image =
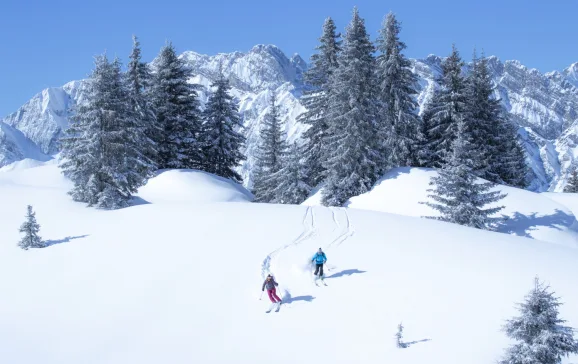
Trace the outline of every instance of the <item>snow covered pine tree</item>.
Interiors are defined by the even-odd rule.
[[[461,120],[457,126],[457,136],[451,146],[452,151],[447,162],[442,169],[438,171],[439,176],[432,177],[430,184],[436,187],[427,190],[433,194],[427,195],[437,203],[426,202],[425,204],[440,212],[441,216],[434,218],[440,220],[481,229],[490,229],[491,224],[498,219],[489,217],[502,210],[503,206],[494,207],[483,209],[485,205],[498,201],[506,196],[499,191],[488,191],[495,185],[489,182],[477,183],[477,178],[473,173],[472,160],[475,160],[477,151],[471,146],[471,138],[466,130],[465,121]]]
[[[414,166],[418,164],[417,147],[420,120],[417,111],[418,104],[415,99],[416,94],[417,76],[411,71],[411,62],[402,52],[407,46],[398,38],[402,26],[391,11],[386,17],[377,42],[377,48],[381,53],[377,60],[377,70],[379,99],[384,109],[379,114],[383,120],[381,120],[382,136],[387,141],[385,150],[383,152],[386,159],[382,165],[395,167],[404,166]]]
[[[137,140],[138,150],[141,155],[138,159],[141,164],[139,168],[144,176],[149,177],[158,169],[158,153],[157,146],[153,140],[154,136],[159,134],[161,130],[157,123],[156,116],[153,110],[149,95],[152,76],[147,63],[141,61],[141,51],[140,44],[136,36],[133,36],[133,47],[127,67],[127,71],[124,76],[131,110],[136,121],[134,128],[134,138]]]
[[[237,130],[243,127],[237,106],[234,102],[233,97],[229,94],[230,88],[229,82],[221,72],[219,78],[211,86],[215,89],[209,96],[203,115],[202,137],[201,142],[204,155],[205,170],[225,178],[229,178],[239,183],[243,183],[240,175],[234,170],[245,157],[242,153],[241,150],[245,142],[245,137]]]
[[[558,308],[561,304],[551,291],[536,276],[534,289],[525,297],[525,302],[519,305],[520,316],[507,321],[503,329],[509,337],[519,342],[506,350],[506,354],[499,364],[560,364],[563,356],[567,356],[572,353],[578,354],[578,342],[573,336],[573,328],[561,325],[566,321],[558,317]]]
[[[85,96],[86,102],[79,106],[65,135],[61,140],[62,146],[62,162],[60,166],[65,176],[72,180],[74,187],[69,193],[75,201],[84,202],[91,206],[106,209],[114,209],[128,206],[131,195],[144,184],[150,171],[150,166],[142,150],[144,134],[136,115],[132,111],[121,72],[121,65],[118,59],[110,63],[105,55],[96,57],[95,68],[89,80]]]
[[[567,182],[567,184],[564,189],[564,192],[571,193],[578,193],[578,167],[577,167],[573,169]]]
[[[275,198],[274,191],[278,186],[278,181],[273,177],[277,172],[281,170],[283,160],[287,151],[287,145],[282,132],[282,122],[279,115],[279,111],[276,100],[276,93],[272,89],[269,104],[269,109],[264,119],[263,125],[260,131],[260,139],[257,154],[257,160],[254,174],[253,191],[256,202],[272,202]]]
[[[527,168],[525,162],[525,156],[522,149],[517,140],[517,130],[509,121],[499,99],[493,98],[494,88],[488,67],[486,58],[478,59],[474,51],[472,69],[467,79],[467,120],[474,148],[479,151],[479,160],[474,162],[476,166],[475,175],[495,183],[508,184],[518,187],[525,187],[526,183]]]
[[[315,186],[322,182],[325,176],[325,169],[323,165],[327,158],[327,136],[328,128],[327,121],[331,80],[334,71],[338,66],[337,58],[340,51],[340,34],[336,34],[336,28],[332,18],[327,18],[324,23],[322,36],[319,40],[320,44],[316,48],[319,52],[311,57],[311,67],[305,72],[304,79],[307,88],[300,100],[307,111],[299,116],[299,121],[311,126],[303,133],[307,144],[305,153],[308,172],[308,181],[310,185]]]
[[[272,192],[273,198],[272,202],[286,204],[300,204],[307,198],[312,188],[307,183],[306,167],[301,161],[303,154],[303,147],[294,142],[283,159],[282,168],[277,172],[271,176],[272,180],[276,182],[277,187]]]
[[[27,211],[26,220],[21,226],[19,231],[25,235],[18,244],[19,247],[27,251],[30,248],[41,248],[45,247],[45,243],[44,243],[39,235],[38,235],[40,227],[36,220],[35,213],[32,209],[32,205],[27,205]]]
[[[374,48],[367,33],[364,21],[360,16],[358,10],[354,7],[352,20],[347,27],[342,50],[338,58],[339,65],[331,78],[331,92],[329,101],[328,128],[328,158],[324,165],[327,172],[327,176],[322,195],[322,203],[327,206],[340,206],[352,197],[367,192],[377,180],[383,159],[381,152],[383,142],[379,137],[380,133],[376,123],[377,110]]]
[[[197,168],[202,169],[203,163],[203,158],[199,136],[201,129],[200,107],[197,92],[197,86],[188,83],[188,79],[193,76],[191,70],[177,54],[171,42],[162,48],[154,64],[156,72],[153,78],[150,93],[158,124],[162,132],[154,138],[159,150],[159,168],[173,168],[180,169]]]
[[[429,144],[434,157],[434,161],[439,160],[439,164],[442,165],[446,163],[451,154],[451,146],[457,135],[457,126],[459,121],[466,119],[467,107],[466,82],[461,70],[464,64],[455,46],[452,46],[452,53],[442,62],[442,75],[438,82],[440,85],[440,89],[434,93],[429,105],[429,109],[431,113],[431,118],[428,123],[430,128],[428,132],[430,139]]]

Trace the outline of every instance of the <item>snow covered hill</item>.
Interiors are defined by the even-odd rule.
[[[505,186],[496,186],[500,190],[508,196],[497,204],[505,207],[499,214],[506,219],[497,228],[498,232],[532,238],[556,244],[561,244],[573,248],[578,248],[578,223],[569,202],[560,204],[559,199],[570,199],[556,196],[567,194],[556,193],[542,194]],[[439,216],[439,213],[421,202],[434,202],[427,198],[430,178],[437,175],[437,171],[421,168],[398,168],[390,171],[382,179],[377,182],[372,190],[362,195],[351,198],[345,205],[350,208],[385,212],[417,217],[434,216]],[[320,189],[303,204],[305,205],[316,206],[320,205]]]
[[[516,313],[516,305],[532,287],[535,274],[550,284],[564,303],[559,313],[569,326],[578,327],[578,294],[573,277],[578,277],[578,249],[521,237],[472,229],[425,219],[357,209],[255,204],[234,196],[248,196],[246,191],[196,171],[165,171],[140,190],[140,205],[120,210],[100,211],[72,201],[65,193],[70,186],[52,161],[29,169],[22,165],[0,174],[0,284],[3,293],[0,302],[0,357],[3,363],[83,364],[286,363],[295,364],[321,357],[327,363],[484,364],[498,360],[510,342],[499,328]],[[41,229],[41,236],[51,244],[48,248],[24,251],[16,247],[27,204],[33,204]],[[264,313],[270,305],[266,294],[260,299],[263,274],[275,273],[284,303],[278,312]],[[326,286],[314,286],[306,264],[320,246],[328,255]],[[413,344],[405,349],[395,348],[394,337],[398,323],[405,325],[404,340]],[[564,364],[577,363],[577,355],[563,360]]]
[[[497,91],[514,122],[518,124],[533,174],[531,190],[540,191],[560,191],[565,185],[568,173],[572,167],[578,165],[578,102],[578,63],[572,65],[563,71],[543,74],[534,69],[528,69],[518,61],[501,61],[496,57],[490,57],[490,67]],[[296,122],[296,117],[304,110],[299,101],[301,95],[302,77],[307,65],[297,54],[289,58],[277,47],[270,45],[257,45],[247,52],[224,53],[210,56],[188,51],[181,55],[192,68],[196,76],[190,81],[208,87],[222,69],[233,85],[232,91],[240,105],[247,137],[247,159],[239,169],[247,187],[251,187],[251,174],[260,126],[268,105],[267,101],[272,89],[278,93],[286,137],[291,141],[300,137],[306,126]],[[7,124],[19,130],[37,145],[42,152],[50,154],[57,152],[56,141],[61,132],[68,124],[68,108],[82,97],[82,82],[72,82],[62,87],[44,90],[14,113],[3,120]],[[435,85],[435,77],[440,71],[441,57],[431,55],[424,59],[412,60],[414,72],[419,76],[420,93],[418,100],[421,105],[428,100]],[[0,167],[24,157],[0,151]],[[206,101],[207,95],[206,90],[201,92],[201,100]]]

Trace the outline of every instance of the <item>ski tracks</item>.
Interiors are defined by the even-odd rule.
[[[271,264],[271,260],[280,253],[284,250],[292,246],[298,245],[309,239],[315,235],[316,227],[315,216],[314,211],[312,206],[308,206],[304,215],[302,222],[303,226],[303,230],[300,235],[291,242],[278,248],[267,255],[267,256],[263,261],[261,267],[261,272],[263,280],[270,272]]]
[[[327,245],[327,247],[339,246],[345,241],[354,235],[355,231],[354,227],[352,223],[346,208],[339,208],[338,211],[342,211],[345,222],[343,231],[340,235]],[[336,216],[336,211],[335,213],[336,208],[331,208],[332,213],[334,222],[339,230],[340,225]]]

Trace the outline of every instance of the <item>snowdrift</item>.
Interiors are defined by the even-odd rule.
[[[252,194],[246,189],[230,180],[197,170],[166,170],[161,172],[155,177],[150,179],[145,186],[141,187],[138,192],[139,197],[151,203],[200,203],[223,202],[249,202],[253,200]]]
[[[527,237],[578,248],[578,223],[571,207],[560,202],[556,193],[541,194],[506,186],[495,187],[508,195],[498,203],[506,207],[499,214],[507,219],[499,226],[498,231],[504,233]],[[350,208],[393,213],[397,214],[417,217],[432,216],[439,216],[438,212],[419,202],[429,201],[427,189],[431,188],[429,184],[430,178],[438,174],[434,170],[419,168],[397,168],[390,171],[376,183],[372,190],[367,193],[352,198],[344,205]],[[308,205],[320,205],[321,192],[319,190],[303,204]]]
[[[0,301],[0,357],[2,363],[85,364],[115,364],[264,363],[295,364],[321,357],[327,363],[484,364],[496,361],[511,342],[499,331],[505,320],[517,314],[516,305],[532,287],[535,274],[550,284],[564,303],[559,313],[569,326],[578,327],[578,293],[574,277],[578,277],[578,250],[521,237],[478,230],[430,220],[359,209],[221,202],[191,203],[190,188],[208,181],[207,190],[214,187],[215,179],[196,173],[162,173],[140,193],[153,202],[113,211],[99,211],[71,201],[66,192],[69,186],[53,164],[29,169],[0,173],[0,286],[3,292]],[[40,235],[51,244],[47,248],[24,251],[16,246],[27,203],[34,206],[41,228]],[[269,271],[275,274],[284,303],[279,312],[264,313],[270,304],[265,293],[260,301],[262,277]],[[329,260],[326,269],[326,287],[313,284],[307,261],[322,246]],[[395,348],[394,335],[400,321],[405,326],[404,340],[412,345],[405,349]],[[563,364],[577,363],[578,356],[571,356]],[[179,203],[177,190],[184,195]]]

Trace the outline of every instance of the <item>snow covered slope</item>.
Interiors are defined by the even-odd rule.
[[[249,202],[253,201],[253,197],[251,193],[241,186],[230,180],[197,170],[165,170],[158,173],[158,175],[150,179],[145,186],[141,187],[139,191],[139,197],[151,203],[166,202],[180,203],[178,204],[189,203],[196,204],[200,203],[223,202]]]
[[[532,287],[536,273],[562,297],[561,317],[571,326],[578,327],[578,294],[573,277],[578,276],[578,250],[525,238],[477,230],[424,219],[356,209],[273,205],[237,202],[192,203],[188,196],[179,205],[172,195],[122,210],[100,211],[72,202],[65,192],[69,187],[54,164],[0,173],[0,284],[3,293],[0,302],[0,357],[3,363],[84,364],[286,363],[295,364],[321,357],[326,363],[483,364],[496,361],[510,342],[499,330],[504,321],[517,313],[515,306]],[[16,247],[26,204],[34,205],[43,236],[52,245],[43,249],[24,251]],[[263,274],[274,272],[284,301],[279,312],[264,313],[269,306],[266,295],[259,300]],[[315,287],[307,270],[307,262],[320,246],[328,255],[327,286]],[[171,191],[174,185],[184,184],[182,174],[163,172],[153,189]],[[210,189],[216,195],[229,194],[232,189],[193,177],[191,188]],[[393,336],[400,321],[405,325],[404,340],[414,342],[408,349],[396,349]],[[562,360],[564,364],[576,363],[577,356]],[[147,186],[140,195],[145,198]]]
[[[530,189],[538,191],[560,191],[566,183],[568,172],[572,166],[578,165],[577,127],[578,117],[578,64],[573,64],[563,71],[543,74],[534,69],[528,69],[518,61],[501,61],[496,57],[490,57],[490,67],[493,79],[497,87],[497,93],[516,124],[520,126],[520,134],[528,155],[528,162],[533,172],[533,180]],[[247,52],[222,53],[210,56],[188,51],[181,55],[192,68],[196,76],[190,81],[208,87],[222,69],[231,82],[234,94],[240,105],[248,141],[245,153],[248,157],[239,170],[245,181],[245,186],[251,186],[251,174],[261,122],[267,110],[268,97],[272,89],[277,91],[287,138],[291,141],[300,137],[305,127],[296,121],[296,117],[304,110],[299,101],[302,84],[302,77],[307,65],[297,54],[289,58],[277,47],[270,45],[257,45]],[[44,90],[13,114],[4,119],[5,123],[18,129],[45,153],[55,153],[57,137],[68,124],[68,110],[82,95],[82,82],[72,82],[62,87]],[[424,59],[412,60],[414,72],[419,76],[420,93],[418,100],[421,105],[428,100],[435,85],[435,76],[440,73],[441,57],[431,55]],[[13,158],[0,161],[0,167],[16,159]],[[207,95],[206,90],[201,92],[201,99],[205,102]]]
[[[557,244],[561,244],[574,248],[578,248],[578,224],[572,208],[549,197],[557,194],[550,194],[546,195],[506,186],[496,187],[508,195],[498,204],[505,207],[499,214],[507,218],[499,227],[497,231],[504,233],[528,237]],[[389,172],[380,180],[376,184],[372,190],[362,195],[351,198],[345,205],[351,208],[385,212],[417,217],[432,216],[439,216],[438,212],[419,202],[433,202],[427,198],[430,178],[438,174],[433,170],[418,168],[398,168]],[[319,205],[320,197],[320,191],[309,199],[304,205]]]
[[[0,167],[8,165],[8,164],[28,158],[34,159],[38,161],[48,161],[51,157],[45,154],[30,140],[19,130],[11,126],[0,121]]]

